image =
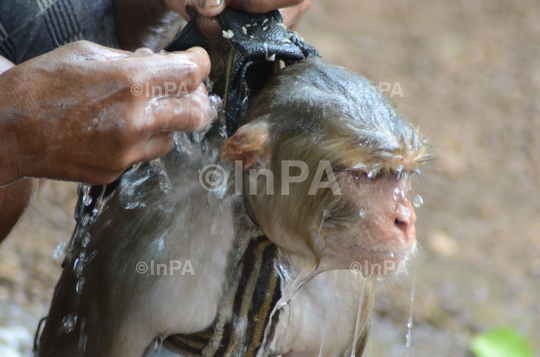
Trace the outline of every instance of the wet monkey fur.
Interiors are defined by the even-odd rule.
[[[330,66],[318,59],[309,59],[284,69],[269,82],[266,88],[250,104],[246,117],[246,122],[231,139],[226,139],[221,153],[234,161],[242,160],[244,170],[266,168],[272,172],[276,181],[273,195],[267,195],[265,182],[259,182],[258,195],[247,195],[256,218],[272,241],[283,249],[307,258],[306,262],[316,265],[322,270],[348,268],[352,262],[392,258],[390,252],[398,263],[415,244],[414,222],[416,218],[411,204],[405,196],[397,203],[392,196],[396,188],[406,192],[407,176],[417,171],[420,165],[427,157],[427,147],[416,130],[398,114],[396,107],[366,79],[341,67]],[[286,195],[280,194],[283,162],[288,160],[304,161],[309,169],[309,175],[303,184],[289,184],[290,192]],[[310,192],[320,161],[327,161],[329,171],[334,173],[339,189],[320,189]],[[326,236],[323,249],[317,239]],[[376,226],[373,217],[382,221]],[[324,222],[320,233],[320,222]]]
[[[63,273],[56,288],[48,318],[40,339],[38,356],[153,356],[154,342],[175,334],[190,334],[203,331],[216,322],[231,282],[230,269],[241,246],[259,231],[278,247],[282,281],[281,299],[270,318],[277,322],[271,334],[266,331],[256,356],[342,356],[354,347],[360,356],[367,340],[370,313],[373,303],[373,280],[354,276],[349,269],[352,263],[359,262],[361,267],[392,262],[395,268],[415,250],[415,213],[407,194],[411,177],[428,157],[428,146],[414,127],[403,119],[392,102],[365,78],[344,68],[329,65],[315,57],[279,70],[260,91],[252,97],[235,134],[226,140],[221,134],[224,124],[220,121],[205,133],[176,134],[174,150],[160,160],[160,167],[147,163],[127,172],[116,189],[106,200],[94,222],[74,234]],[[235,177],[235,167],[241,167],[242,195],[234,195],[234,181],[229,184],[227,192],[209,192],[200,186],[199,173],[209,164],[218,164],[227,170],[232,181]],[[142,275],[135,270],[139,262],[168,262],[172,260],[190,261],[195,274]],[[264,169],[273,173],[273,194],[268,194],[268,179],[262,175],[253,183],[249,173]],[[354,329],[360,296],[364,296],[359,329]],[[157,356],[181,356],[165,345],[158,351]],[[65,330],[65,318],[77,319]],[[169,185],[165,191],[161,184],[164,179]],[[82,239],[87,233],[90,237],[84,245]],[[323,342],[323,325],[328,331]],[[75,269],[82,260],[84,268]],[[284,177],[294,178],[285,183]]]

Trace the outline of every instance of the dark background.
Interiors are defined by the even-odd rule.
[[[423,197],[425,205],[417,210],[419,251],[411,356],[467,356],[470,337],[486,329],[502,326],[514,327],[527,337],[540,354],[540,9],[538,0],[462,0],[446,1],[392,0],[313,0],[312,7],[305,16],[300,31],[307,42],[318,48],[327,62],[347,67],[364,75],[376,83],[389,82],[392,89],[398,82],[403,95],[395,94],[393,98],[406,118],[413,123],[434,146],[435,160],[424,170],[422,182],[416,181],[415,193]],[[0,248],[0,353],[6,350],[7,340],[20,343],[23,350],[29,348],[38,319],[46,314],[54,285],[60,273],[59,263],[52,260],[52,252],[58,243],[68,241],[74,225],[75,184],[49,181],[19,227]],[[401,275],[378,283],[378,299],[366,356],[404,356],[412,276]]]

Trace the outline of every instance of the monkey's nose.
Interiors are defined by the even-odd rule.
[[[402,203],[398,204],[396,208],[395,215],[394,223],[396,227],[404,233],[404,240],[412,243],[415,238],[415,230],[414,223],[417,217],[413,208],[410,202],[406,198]]]

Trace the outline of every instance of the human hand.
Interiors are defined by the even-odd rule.
[[[172,131],[194,131],[208,126],[217,116],[216,107],[209,102],[203,81],[210,72],[210,61],[206,52],[198,47],[182,52],[155,54],[150,49],[140,49],[133,53],[106,48],[86,41],[78,41],[14,67],[0,76],[0,138],[0,186],[24,177],[37,177],[76,181],[91,184],[104,184],[114,181],[127,168],[135,163],[157,158],[167,153],[173,146]],[[153,87],[160,87],[165,95],[153,96]]]
[[[208,37],[216,38],[220,38],[222,29],[217,17],[227,6],[253,13],[263,13],[274,10],[280,9],[286,27],[292,30],[296,30],[304,13],[310,7],[310,0],[197,0],[164,0],[167,6],[174,11],[180,14],[186,19],[190,19],[198,24],[200,31]]]

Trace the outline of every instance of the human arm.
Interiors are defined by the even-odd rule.
[[[0,188],[0,243],[8,235],[31,204],[37,193],[40,180],[32,178],[25,178],[27,179],[22,179]],[[0,75],[15,65],[0,55]]]
[[[173,146],[172,131],[193,131],[208,125],[216,114],[208,99],[202,80],[207,77],[210,69],[209,59],[205,51],[199,48],[173,54],[154,55],[148,48],[133,53],[113,50],[80,40],[17,66],[0,76],[0,161],[0,185],[4,185],[25,177],[38,177],[68,180],[93,184],[103,184],[113,181],[128,167],[137,162],[154,159],[167,153]],[[191,94],[178,97],[174,96],[153,97],[143,91],[147,83],[148,87],[174,85],[179,88],[183,83]],[[134,95],[131,88],[139,84],[144,93]]]

